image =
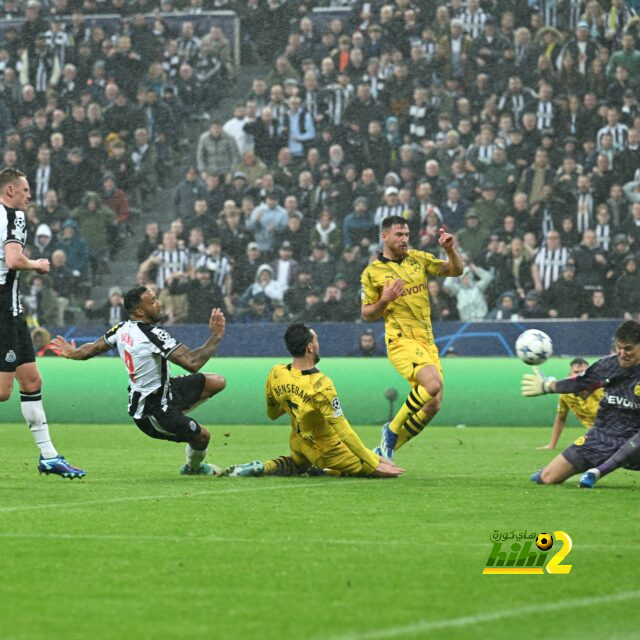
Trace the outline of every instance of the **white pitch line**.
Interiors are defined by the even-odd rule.
[[[329,637],[323,636],[320,640],[374,640],[424,634],[450,628],[458,628],[501,620],[568,609],[619,602],[636,599],[640,599],[640,590],[634,590],[608,595],[574,599],[509,609],[481,614],[432,621],[424,620],[408,625],[352,633]]]
[[[181,535],[112,534],[56,533],[14,532],[0,532],[0,538],[7,539],[40,539],[69,540],[128,541],[187,542],[254,543],[270,545],[302,544],[349,546],[398,546],[405,545],[406,541],[391,539],[368,540],[356,538],[350,539],[337,539],[323,538],[319,539],[299,538],[282,538],[272,539],[259,537],[251,538],[227,537],[212,535],[196,536],[187,534]],[[621,549],[640,549],[640,544],[614,544],[579,544],[580,549],[614,548]],[[450,546],[451,542],[430,542],[428,546],[436,546],[445,547]],[[487,547],[487,544],[471,543],[465,546],[482,547]]]
[[[0,532],[0,539],[48,539],[59,540],[136,541],[181,542],[200,542],[204,543],[211,542],[230,543],[237,542],[254,544],[254,543],[270,545],[307,544],[321,545],[372,546],[406,545],[406,542],[398,540],[370,540],[354,539],[350,540],[338,539],[327,539],[289,538],[273,539],[257,537],[253,538],[226,537],[213,535],[193,536],[186,534],[181,536],[176,535],[98,534],[76,534],[40,533]]]
[[[223,490],[213,490],[174,494],[135,496],[130,496],[100,500],[83,501],[79,502],[34,504],[0,507],[0,513],[63,508],[74,508],[88,506],[114,504],[149,500],[182,499],[210,495],[216,495],[223,496],[228,494],[253,492],[258,491],[272,491],[303,488],[316,488],[330,485],[337,486],[348,486],[347,483],[339,483],[332,480],[321,482],[314,480],[305,483],[287,484],[268,486],[251,486],[240,487]],[[186,485],[183,490],[189,491]],[[215,483],[220,480],[211,480]]]

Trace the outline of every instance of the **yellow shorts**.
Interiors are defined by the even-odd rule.
[[[440,372],[441,378],[443,375],[438,350],[435,344],[431,343],[427,343],[411,338],[403,338],[394,338],[390,341],[387,341],[387,351],[389,360],[396,370],[410,383],[412,387],[418,384],[416,375],[424,366],[431,365],[436,366]]]
[[[304,467],[314,465],[320,469],[330,469],[340,473],[336,475],[351,476],[358,476],[369,475],[374,471],[368,464],[363,462],[351,452],[345,444],[336,437],[332,446],[325,446],[329,443],[323,443],[316,446],[301,438],[297,434],[291,433],[290,440],[291,455],[296,465]]]

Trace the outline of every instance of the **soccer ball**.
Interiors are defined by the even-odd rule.
[[[537,365],[547,360],[553,354],[553,346],[550,337],[545,333],[536,329],[532,329],[524,332],[517,338],[515,345],[515,350],[518,357],[525,363],[531,365]]]
[[[536,541],[536,545],[540,550],[545,551],[549,550],[553,544],[553,539],[551,534],[546,533],[542,533],[537,536]]]

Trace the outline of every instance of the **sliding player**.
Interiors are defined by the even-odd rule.
[[[392,420],[383,426],[380,447],[375,451],[392,460],[395,451],[420,433],[439,410],[442,397],[442,370],[432,331],[427,286],[428,277],[460,276],[463,270],[462,259],[454,248],[453,236],[441,229],[439,243],[447,255],[448,261],[437,259],[431,254],[409,248],[409,228],[403,217],[391,216],[382,221],[381,237],[384,251],[362,272],[362,318],[369,323],[384,317],[386,346],[389,359],[398,372],[409,381],[412,389],[406,401]]]
[[[223,474],[233,477],[273,475],[298,475],[315,469],[324,470],[331,475],[358,476],[396,477],[405,471],[366,448],[343,414],[338,396],[332,381],[314,366],[320,361],[319,343],[316,333],[304,324],[297,323],[289,326],[285,334],[285,343],[293,358],[293,363],[274,366],[268,376],[266,384],[267,415],[273,420],[287,413],[291,419],[290,455],[265,462],[257,461],[230,467]]]
[[[582,425],[587,429],[592,427],[597,413],[599,403],[605,393],[601,387],[591,393],[563,394],[559,395],[556,415],[554,421],[550,443],[539,449],[555,449],[561,434],[564,429],[569,411],[573,412]],[[569,379],[581,376],[588,367],[588,362],[584,359],[579,357],[573,359],[570,363]]]
[[[157,324],[162,318],[162,306],[153,292],[142,285],[128,291],[124,297],[124,307],[130,319],[115,326],[95,342],[77,347],[60,336],[52,341],[64,357],[76,360],[87,360],[116,347],[129,373],[129,413],[140,430],[152,438],[186,443],[186,464],[179,469],[182,475],[219,475],[220,469],[204,462],[210,437],[209,432],[194,419],[185,414],[224,389],[226,381],[222,376],[211,373],[197,373],[213,355],[225,332],[225,317],[219,309],[213,309],[209,320],[210,336],[202,346],[190,351]],[[168,360],[191,372],[191,375],[170,378]]]
[[[604,357],[593,364],[579,377],[556,381],[545,378],[537,369],[535,375],[527,374],[522,379],[522,394],[529,397],[550,393],[578,393],[602,386],[605,390],[593,427],[555,458],[545,467],[532,475],[531,480],[540,484],[550,484],[561,483],[574,474],[587,471],[592,472],[619,451],[638,431],[640,424],[640,322],[626,321],[619,326],[615,333],[615,354]],[[640,463],[639,459],[629,455],[621,462],[629,466]],[[606,468],[602,471],[609,472],[614,469]]]
[[[20,271],[35,271],[42,274],[49,274],[50,266],[48,259],[30,260],[23,252],[27,236],[27,226],[24,212],[31,198],[30,188],[25,173],[13,168],[4,168],[0,173],[0,402],[8,400],[12,395],[14,379],[18,379],[22,415],[28,424],[40,453],[38,468],[39,473],[60,475],[65,478],[82,478],[86,471],[74,467],[59,454],[52,442],[42,400],[42,379],[37,367],[32,340],[24,317],[19,290]]]

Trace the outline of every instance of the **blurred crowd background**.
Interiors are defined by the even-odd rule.
[[[23,294],[31,325],[112,324],[124,318],[122,292],[137,281],[155,287],[164,305],[168,324],[205,322],[213,305],[224,309],[229,322],[354,321],[359,318],[359,276],[365,265],[379,255],[379,223],[390,214],[406,218],[414,247],[439,256],[438,229],[453,232],[466,264],[462,278],[428,282],[433,320],[640,317],[640,181],[640,0],[425,0],[306,2],[298,0],[105,0],[3,1],[0,12],[0,133],[3,164],[27,171],[33,197],[27,211],[30,254],[52,260],[51,275],[24,277]],[[217,11],[236,12],[239,31],[225,29]]]

